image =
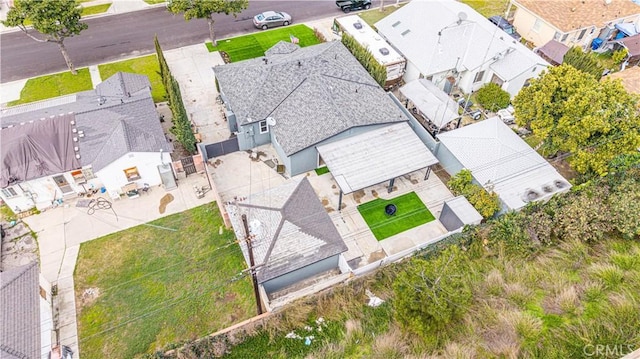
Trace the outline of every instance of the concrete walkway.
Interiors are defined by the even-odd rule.
[[[93,65],[95,66],[89,66],[89,71],[92,82],[93,88],[95,89],[97,85],[101,83],[102,81],[100,74],[99,69],[97,65]]]

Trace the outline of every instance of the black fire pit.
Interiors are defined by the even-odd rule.
[[[396,213],[397,209],[396,205],[394,204],[389,204],[385,206],[385,212],[388,216],[392,216]]]

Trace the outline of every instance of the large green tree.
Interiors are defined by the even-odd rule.
[[[640,121],[637,98],[627,92],[619,81],[604,81],[600,82],[591,76],[584,76],[582,72],[569,65],[563,65],[549,69],[541,78],[532,81],[530,85],[522,90],[513,100],[517,122],[521,126],[529,127],[537,137],[543,140],[543,150],[552,155],[560,153],[570,153],[569,162],[578,173],[604,175],[608,170],[609,164],[617,155],[635,152],[640,145]]]
[[[88,28],[87,24],[80,21],[81,17],[81,9],[75,0],[57,0],[53,1],[33,0],[15,0],[13,6],[7,14],[6,20],[2,21],[3,25],[10,27],[17,27],[34,40],[40,42],[52,42],[57,44],[71,73],[76,74],[76,70],[64,44],[64,40],[69,37],[80,34],[80,32]],[[29,25],[41,35],[35,36],[30,30]]]
[[[241,12],[248,7],[248,0],[171,0],[167,7],[169,11],[175,14],[184,13],[184,18],[188,21],[195,18],[206,18],[208,22],[210,37],[214,45],[217,45],[215,37],[213,14],[217,13],[219,14],[223,13],[226,15],[232,14],[235,18]]]

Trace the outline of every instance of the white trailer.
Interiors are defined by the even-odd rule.
[[[406,65],[406,59],[401,55],[358,15],[347,16],[336,18],[335,22],[341,31],[348,34],[352,37],[360,44],[371,52],[376,61],[387,68],[387,75],[385,87],[389,87],[401,81]]]

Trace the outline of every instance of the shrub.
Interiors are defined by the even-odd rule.
[[[612,61],[617,65],[621,64],[626,58],[628,54],[628,50],[626,48],[622,48],[612,53]]]
[[[369,73],[380,86],[384,86],[387,76],[387,71],[386,67],[378,63],[370,51],[358,43],[354,38],[343,32],[342,38],[342,42],[345,46]]]
[[[509,105],[510,101],[510,96],[508,92],[502,90],[500,86],[494,83],[489,83],[480,88],[477,92],[477,100],[480,105],[487,110],[494,112],[498,111],[500,109],[505,108]]]
[[[455,195],[464,195],[468,200],[484,218],[489,218],[499,211],[501,207],[499,198],[496,193],[490,193],[480,186],[472,183],[472,176],[470,171],[465,169],[459,172],[448,181],[447,185]]]

